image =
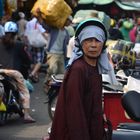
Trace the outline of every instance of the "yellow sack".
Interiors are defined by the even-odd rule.
[[[4,103],[2,102],[1,101],[0,107],[0,111],[6,111],[6,107]]]
[[[68,17],[72,12],[72,10],[68,4],[63,0],[37,0],[37,1],[34,5],[31,11],[31,13],[32,13],[37,16],[37,9],[39,9],[41,13],[42,18],[45,19],[46,23],[51,26],[59,28],[62,28],[64,25],[66,21],[66,20]]]
[[[48,0],[37,0],[34,4],[33,8],[32,8],[31,12],[33,15],[38,16],[37,11],[38,7],[39,8],[41,12],[42,10],[42,9],[46,8],[48,4]]]

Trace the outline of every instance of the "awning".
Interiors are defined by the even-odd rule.
[[[82,4],[89,4],[104,5],[109,4],[113,2],[115,2],[120,8],[124,10],[128,10],[133,11],[131,10],[140,11],[140,2],[138,3],[137,1],[137,3],[132,1],[130,2],[121,2],[118,0],[81,0],[77,3]]]
[[[78,11],[77,11],[73,19],[73,23],[78,23],[89,18],[93,17],[94,14],[97,14],[97,17],[101,19],[101,20],[105,25],[108,30],[110,26],[110,18],[106,13],[102,11],[92,10],[80,10]]]
[[[129,6],[130,2],[129,4],[125,4],[118,1],[115,1],[115,2],[121,9],[126,10],[133,10],[140,11],[140,7],[137,7],[132,4],[130,5]]]
[[[77,3],[82,4],[90,4],[91,3],[101,5],[112,3],[114,0],[81,0]]]

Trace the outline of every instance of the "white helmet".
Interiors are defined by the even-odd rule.
[[[18,30],[17,24],[11,21],[9,21],[5,23],[4,28],[5,34],[7,32],[16,33]]]

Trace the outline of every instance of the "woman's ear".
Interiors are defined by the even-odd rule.
[[[79,50],[80,52],[82,50],[82,46],[78,37],[75,37],[75,48],[76,46]]]
[[[107,48],[106,41],[105,41],[103,45],[102,51],[106,49]]]

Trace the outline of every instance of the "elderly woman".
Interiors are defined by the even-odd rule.
[[[75,37],[75,48],[73,52],[73,55],[69,61],[68,68],[65,74],[64,80],[59,93],[58,100],[51,129],[50,140],[102,140],[104,135],[103,117],[102,104],[102,73],[108,73],[111,69],[111,68],[105,48],[105,43],[107,39],[107,33],[104,25],[97,19],[89,19],[80,23],[76,30]]]

